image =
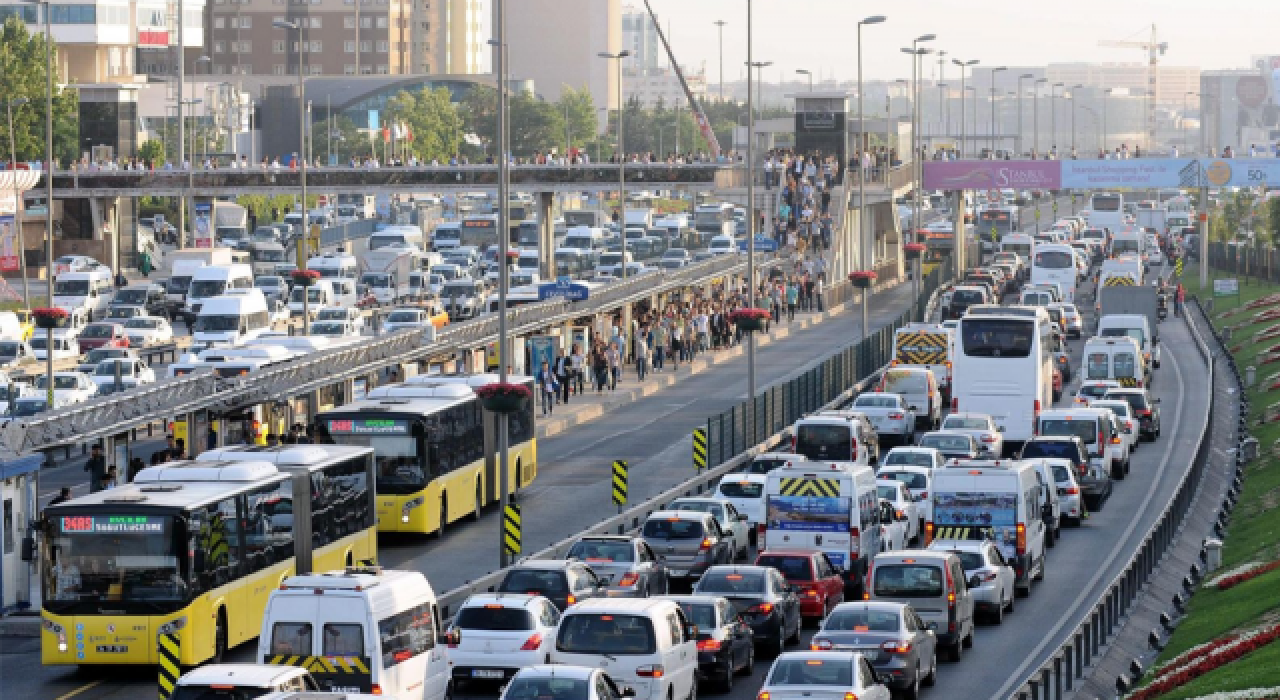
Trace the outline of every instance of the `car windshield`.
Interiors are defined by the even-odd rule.
[[[819,660],[793,659],[783,659],[775,662],[766,682],[768,686],[829,686],[841,689],[854,687],[853,672],[854,665],[845,659]]]
[[[696,594],[709,594],[713,593],[733,595],[750,594],[758,594],[766,592],[766,579],[763,573],[759,571],[743,571],[729,569],[708,571],[698,582],[695,589]]]
[[[714,517],[723,522],[723,517],[724,513],[722,504],[712,501],[705,501],[701,500],[687,501],[682,500],[675,503],[670,506],[670,510],[682,511],[701,512],[710,514]]]
[[[498,589],[500,592],[537,593],[548,595],[554,595],[568,592],[566,575],[563,571],[553,570],[527,569],[515,569],[508,572]]]
[[[1051,467],[1054,477],[1055,482],[1059,483],[1063,483],[1071,481],[1071,472],[1065,465],[1054,463]]]
[[[1007,357],[1022,358],[1030,356],[1035,330],[1035,321],[1031,320],[988,318],[964,318],[961,323],[960,328],[964,355],[975,357],[1003,358]]]
[[[899,403],[897,397],[864,395],[858,397],[853,405],[856,407],[865,407],[894,408],[898,407]]]
[[[689,622],[698,627],[700,636],[710,635],[717,626],[715,603],[709,602],[678,601],[680,606]]]
[[[565,653],[599,655],[643,655],[652,654],[656,648],[656,639],[652,623],[647,616],[612,614],[581,613],[566,615],[561,621],[556,640],[556,650]]]
[[[812,569],[809,555],[793,555],[771,554],[765,553],[758,557],[756,564],[760,566],[767,566],[775,568],[789,581],[809,582],[813,580]]]
[[[1140,328],[1106,328],[1099,331],[1099,336],[1104,337],[1130,337],[1136,340],[1141,348],[1145,339],[1145,335]]]
[[[1133,410],[1144,410],[1148,408],[1148,401],[1144,394],[1136,392],[1118,392],[1110,391],[1105,394],[1104,398],[1113,400],[1126,402]]]
[[[466,281],[465,283],[446,283],[439,295],[444,298],[457,297],[469,297],[475,295],[475,285]]]
[[[1033,266],[1046,269],[1072,269],[1075,265],[1074,256],[1070,253],[1063,251],[1036,252]]]
[[[720,495],[726,498],[745,499],[757,499],[762,497],[764,484],[756,482],[744,481],[724,481],[719,486]]]
[[[0,357],[14,357],[20,352],[21,344],[17,342],[0,342]]]
[[[1096,421],[1092,420],[1047,418],[1042,418],[1039,425],[1039,435],[1057,435],[1078,437],[1087,445],[1096,443],[1096,434],[1098,429]]]
[[[663,259],[670,260],[682,260],[688,258],[688,252],[684,249],[670,249],[663,254]]]
[[[900,628],[900,615],[897,611],[871,608],[854,608],[833,612],[823,624],[822,631],[879,632],[897,632]]]
[[[957,555],[960,560],[962,568],[966,573],[986,566],[985,558],[979,552],[953,550],[953,553]]]
[[[54,390],[76,389],[79,385],[77,377],[69,375],[55,375],[54,380]],[[46,374],[36,377],[35,386],[42,389],[47,388],[48,384]]]
[[[337,336],[346,334],[346,327],[344,323],[338,322],[316,322],[311,325],[311,331],[313,335]]]
[[[84,296],[88,295],[89,289],[89,280],[59,280],[55,282],[54,296]]]
[[[421,320],[417,311],[394,311],[387,315],[387,322],[416,322]]]
[[[1105,401],[1095,402],[1090,406],[1095,407],[1109,409],[1118,416],[1127,418],[1131,416],[1131,408],[1129,404],[1122,400]]]
[[[646,521],[642,533],[645,538],[672,539],[700,539],[704,536],[702,524],[699,520],[676,518],[657,518]]]
[[[15,417],[33,416],[46,410],[46,401],[42,398],[36,399],[20,399],[14,403],[11,414]]]
[[[320,303],[322,300],[323,288],[314,286],[306,288],[297,287],[293,289],[290,295],[290,302],[295,303],[302,303],[304,289],[309,303]]]
[[[144,289],[137,289],[125,288],[117,291],[113,300],[113,304],[124,305],[141,305],[145,304],[148,294],[148,290]]]
[[[1078,456],[1078,449],[1070,443],[1061,441],[1037,441],[1026,442],[1019,456],[1023,459],[1042,457],[1060,458],[1074,461]]]
[[[114,336],[114,326],[92,324],[83,328],[80,334],[80,338],[101,339],[110,338]]]
[[[196,298],[203,298],[215,296],[222,294],[226,287],[226,282],[219,280],[192,280],[189,296]]]
[[[885,564],[875,566],[873,580],[873,596],[889,598],[935,598],[943,595],[943,571],[939,566],[924,564]]]
[[[587,700],[591,698],[591,681],[584,679],[569,678],[561,676],[544,676],[542,677],[517,677],[510,682],[501,696],[507,700]]]
[[[758,457],[746,466],[744,473],[751,474],[767,474],[774,469],[784,466],[790,460],[786,459],[769,457]]]
[[[1101,397],[1107,393],[1111,386],[1098,384],[1092,385],[1085,385],[1080,388],[1078,392],[1081,395],[1090,398],[1096,398]]]
[[[898,497],[898,487],[891,485],[877,485],[877,492],[878,498],[891,501],[896,502]]]
[[[500,604],[488,604],[464,607],[458,614],[454,624],[455,628],[463,630],[512,631],[534,629],[533,617],[528,610],[522,607],[505,607]]]
[[[174,601],[186,598],[187,588],[179,569],[179,554],[187,551],[186,541],[175,537],[173,516],[149,514],[127,516],[77,513],[70,516],[51,515],[52,532],[50,545],[54,554],[54,569],[46,579],[45,600],[102,603],[124,601]]]
[[[383,273],[366,273],[360,278],[360,283],[369,287],[379,288],[383,288],[391,286],[391,275]]]
[[[971,430],[986,430],[990,428],[989,420],[984,418],[957,416],[948,416],[944,421],[942,425],[942,429]]]
[[[928,486],[928,478],[926,475],[914,472],[894,471],[881,471],[876,475],[878,479],[889,479],[905,484],[908,489],[914,492],[927,492]]]
[[[193,330],[199,332],[218,332],[237,331],[240,325],[241,317],[234,315],[201,315],[197,319]]]
[[[95,376],[114,376],[118,366],[121,374],[127,376],[132,374],[133,364],[126,362],[122,362],[114,360],[107,360],[100,363],[95,369]]]
[[[281,286],[281,281],[279,277],[257,277],[255,280],[255,286],[261,288],[277,288]]]
[[[159,328],[160,320],[152,318],[133,318],[126,321],[124,327],[128,329],[155,329]]]
[[[965,452],[971,449],[972,445],[968,436],[927,435],[920,440],[920,446],[925,447],[931,447],[946,452]]]
[[[598,540],[586,539],[577,541],[566,556],[590,562],[631,562],[635,560],[634,548],[630,541],[620,540]]]

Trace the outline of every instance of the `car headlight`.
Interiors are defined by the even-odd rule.
[[[410,511],[415,508],[422,506],[424,502],[424,497],[417,497],[405,502],[402,507],[402,522],[406,523],[409,521]]]
[[[158,634],[162,635],[174,633],[185,628],[188,619],[185,615],[172,620],[169,622],[162,625],[158,628]]]

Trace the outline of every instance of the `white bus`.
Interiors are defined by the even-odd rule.
[[[1014,232],[1004,234],[1000,241],[999,252],[1012,252],[1017,254],[1025,261],[1030,260],[1034,251],[1037,249],[1037,242],[1030,234]]]
[[[1038,412],[1052,407],[1052,365],[1049,315],[1044,309],[1031,312],[967,316],[961,319],[958,327],[953,364],[952,410],[988,414],[1003,428],[1006,450],[1032,437]]]
[[[1030,280],[1032,285],[1043,284],[1051,285],[1056,284],[1063,294],[1062,301],[1074,302],[1078,273],[1074,250],[1070,245],[1058,243],[1037,245],[1032,260]]]
[[[1123,227],[1125,213],[1123,194],[1114,192],[1099,192],[1092,195],[1089,206],[1088,220],[1090,227],[1103,228],[1109,229],[1113,233],[1119,232]]]

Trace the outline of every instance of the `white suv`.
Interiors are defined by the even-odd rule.
[[[451,678],[455,688],[468,681],[507,681],[523,667],[544,663],[553,646],[561,613],[551,601],[540,595],[505,593],[473,595],[462,604],[447,635],[448,643],[447,653]]]
[[[696,697],[698,657],[696,629],[685,616],[679,605],[671,600],[598,598],[584,601],[566,610],[561,619],[550,660],[552,664],[600,668],[616,681],[634,688],[636,697],[642,700],[682,700]]]

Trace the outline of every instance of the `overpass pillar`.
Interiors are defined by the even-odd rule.
[[[953,226],[953,248],[954,270],[958,279],[967,267],[966,253],[965,216],[965,207],[964,190],[951,191],[953,200],[952,204]]]
[[[538,248],[539,264],[539,274],[544,281],[556,279],[554,258],[555,242],[553,209],[554,193],[550,192],[538,192],[537,197],[539,224]]]

